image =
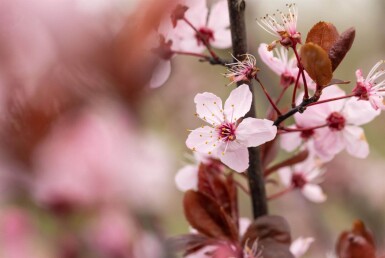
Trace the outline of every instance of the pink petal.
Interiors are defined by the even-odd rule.
[[[248,85],[244,84],[237,88],[232,91],[229,96],[225,103],[224,111],[227,121],[231,122],[235,122],[240,118],[241,118],[250,110],[252,99],[252,94],[250,90]]]
[[[318,203],[323,202],[327,199],[326,195],[323,192],[320,186],[315,184],[307,184],[302,188],[302,192],[305,197],[311,201],[314,202]]]
[[[226,0],[222,0],[213,4],[208,21],[208,27],[212,29],[216,32],[218,30],[222,30],[228,28],[230,25],[228,7],[227,1]]]
[[[198,167],[193,165],[187,165],[180,169],[175,177],[175,181],[176,185],[179,190],[184,192],[188,190],[193,189],[193,190],[197,189],[198,179]]]
[[[282,182],[285,186],[290,186],[292,183],[292,169],[288,167],[285,167],[278,170],[278,174]]]
[[[339,97],[347,95],[346,94],[346,93],[336,85],[332,85],[327,87],[323,90],[320,100],[322,100]],[[345,99],[340,99],[342,100],[333,101],[322,104],[320,104],[320,106],[325,105],[327,105],[332,112],[335,111],[340,112],[342,109],[346,101]]]
[[[381,110],[374,110],[370,103],[368,101],[362,100],[358,100],[355,98],[350,98],[346,103],[343,112],[343,114],[347,122],[347,123],[355,125],[362,125],[367,123],[371,121],[377,116],[380,114]]]
[[[358,158],[366,158],[369,154],[369,147],[367,142],[365,136],[363,129],[359,127],[355,126],[346,126],[344,130],[344,136],[346,143],[347,152],[351,155]]]
[[[320,128],[322,129],[317,129],[318,131],[317,137],[314,140],[314,149],[316,152],[320,157],[327,156],[333,156],[342,151],[345,146],[345,142],[344,140],[342,131],[332,131],[328,128]]]
[[[277,131],[277,127],[273,125],[273,121],[265,119],[246,118],[240,123],[236,131],[236,138],[243,143],[248,147],[255,147],[260,145],[275,138]]]
[[[217,125],[221,124],[224,119],[224,117],[222,107],[222,101],[219,97],[214,94],[206,92],[204,93],[197,94],[195,98],[194,97],[194,101],[196,104],[196,111],[199,117],[200,118],[205,121],[211,124],[212,125]]]
[[[171,64],[170,60],[159,60],[159,62],[155,69],[154,70],[149,84],[151,88],[157,88],[161,86],[166,82],[169,77],[171,73]]]
[[[291,152],[298,148],[302,142],[302,138],[300,136],[300,132],[292,132],[288,133],[284,133],[280,135],[280,140],[281,148],[288,152]],[[293,126],[290,127],[293,128]]]
[[[196,129],[191,132],[188,137],[186,141],[186,146],[194,151],[200,152],[206,154],[210,154],[215,151],[215,150],[218,146],[218,139],[214,128],[208,126],[204,126]]]
[[[302,256],[306,253],[310,246],[313,241],[314,243],[314,238],[310,238],[312,237],[306,238],[300,237],[291,243],[290,248],[291,253],[293,254],[295,258],[298,258]]]
[[[237,149],[233,150],[229,150],[228,148],[226,152],[224,152],[225,146],[223,143],[218,150],[218,156],[222,162],[230,168],[236,171],[237,172],[244,172],[249,166],[249,156],[247,147],[241,147]]]
[[[197,53],[201,53],[205,51],[206,47],[202,44],[198,45],[196,38],[194,33],[187,33],[189,34],[183,36],[185,37],[181,39],[178,46],[178,50],[183,51]]]
[[[250,225],[251,224],[251,220],[250,219],[245,217],[241,217],[239,220],[239,234],[241,238],[246,232],[246,231]]]
[[[258,49],[258,52],[260,57],[264,63],[278,75],[280,76],[284,73],[285,69],[285,64],[279,59],[273,55],[273,51],[268,51],[268,45],[264,43],[261,43]]]
[[[212,43],[210,44],[216,48],[223,49],[230,48],[232,44],[231,37],[231,33],[229,29],[219,29],[214,31],[214,41],[210,42]]]

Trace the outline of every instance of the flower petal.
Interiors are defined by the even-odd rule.
[[[230,48],[232,44],[231,37],[231,33],[229,29],[222,29],[214,31],[214,41],[210,42],[212,43],[210,44],[216,48],[223,49]]]
[[[214,30],[214,32],[228,28],[230,25],[229,14],[227,1],[226,0],[222,0],[217,2],[212,5],[210,15],[208,20],[208,24],[207,24],[209,28]]]
[[[343,132],[341,131],[332,131],[328,128],[319,128],[321,129],[317,129],[318,133],[314,139],[314,149],[318,156],[323,157],[329,157],[333,156],[337,154],[343,150],[345,146],[345,141],[343,137]]]
[[[381,111],[380,109],[376,110],[374,110],[370,103],[370,102],[363,100],[357,100],[356,98],[352,98],[347,101],[343,110],[343,114],[347,122],[347,123],[357,125],[362,125],[367,123],[371,121],[377,116],[379,115]]]
[[[278,174],[282,182],[285,186],[290,186],[292,183],[292,169],[289,167],[284,167],[278,170]]]
[[[151,88],[157,88],[161,86],[166,82],[169,77],[171,73],[171,64],[170,60],[159,60],[159,62],[157,66],[156,66],[154,70],[149,84]]]
[[[278,75],[280,76],[284,73],[285,69],[285,65],[281,60],[276,57],[274,57],[273,51],[269,51],[268,49],[268,45],[264,43],[261,43],[258,49],[258,52],[260,57],[265,64]]]
[[[280,140],[281,148],[288,152],[291,152],[298,148],[302,142],[302,139],[300,135],[302,133],[298,132],[291,132],[289,133],[284,133],[280,135]],[[295,128],[292,126],[288,127],[291,128]]]
[[[291,243],[290,248],[291,253],[293,254],[295,258],[298,258],[302,256],[306,253],[310,246],[313,241],[314,243],[314,238],[311,237],[307,238],[300,237]]]
[[[229,96],[225,103],[224,111],[227,121],[231,122],[235,122],[240,118],[241,118],[250,110],[252,99],[252,94],[247,84],[242,84],[242,85],[232,91]]]
[[[218,149],[218,156],[222,162],[230,168],[236,171],[237,172],[244,172],[249,166],[249,156],[247,147],[242,147],[242,146],[236,149],[232,149],[225,151],[225,144],[221,144],[219,148]]]
[[[273,121],[265,119],[246,118],[238,125],[236,132],[236,138],[240,141],[244,143],[248,147],[255,147],[260,145],[275,138],[277,131],[277,127],[273,125]]]
[[[198,181],[198,167],[193,165],[186,165],[178,171],[175,177],[175,181],[176,185],[179,190],[184,192],[191,189],[193,190],[197,189]]]
[[[194,151],[201,152],[199,153],[209,154],[209,155],[215,151],[218,146],[218,138],[216,135],[215,129],[211,127],[207,126],[204,126],[191,131],[186,141],[186,143],[187,147]]]
[[[196,102],[196,111],[198,116],[203,120],[209,123],[214,126],[221,124],[224,119],[224,117],[222,107],[222,101],[219,97],[214,94],[206,92],[197,94],[194,100],[195,104]]]
[[[315,184],[307,184],[302,188],[302,192],[305,197],[311,201],[314,202],[318,203],[323,202],[327,199],[326,195],[323,192],[320,186]]]
[[[366,140],[365,136],[364,131],[362,128],[355,126],[346,126],[344,132],[344,136],[346,143],[347,152],[351,155],[358,158],[366,158],[369,154],[369,146]]]

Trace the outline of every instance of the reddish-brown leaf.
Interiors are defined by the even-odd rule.
[[[376,258],[376,251],[373,237],[371,233],[366,229],[362,221],[358,220],[354,222],[353,227],[351,231],[345,231],[341,233],[337,242],[336,246],[336,250],[338,257],[343,258]]]
[[[339,37],[339,34],[335,26],[331,23],[321,21],[314,25],[310,31],[309,32],[306,39],[306,43],[312,42],[318,45],[322,48],[328,53],[329,51],[332,47]]]
[[[263,245],[263,258],[294,258],[289,249],[291,241],[290,229],[285,219],[279,216],[269,215],[267,216],[263,216],[255,220],[248,228],[245,234],[242,238],[242,245],[248,244],[250,247],[257,240],[262,247]]]
[[[177,237],[172,237],[167,240],[167,246],[174,252],[184,252],[185,255],[195,252],[206,246],[210,245],[214,245],[217,244],[217,240],[208,237],[201,234],[184,234],[186,235],[175,236]]]
[[[303,65],[305,69],[309,75],[317,84],[322,86],[326,85],[331,81],[332,77],[332,65],[327,53],[321,47],[316,44],[312,43],[307,43],[301,47],[301,60]]]
[[[309,153],[307,152],[309,151],[306,150],[302,151],[292,157],[291,157],[276,164],[265,170],[265,175],[268,175],[273,172],[281,168],[286,166],[290,166],[298,163],[303,161],[307,158]]]
[[[355,29],[353,28],[349,28],[349,29],[342,33],[329,51],[328,54],[332,64],[332,71],[334,71],[338,66],[344,58],[351,47],[354,41],[355,37]]]
[[[183,203],[184,207],[184,211],[186,218],[192,227],[199,231],[202,234],[212,238],[221,239],[225,239],[234,240],[238,239],[238,231],[236,226],[233,222],[230,216],[226,214],[221,206],[211,197],[201,192],[197,192],[190,190],[185,193]]]
[[[217,203],[221,206],[227,215],[231,217],[236,225],[238,224],[237,205],[237,198],[236,187],[234,182],[231,176],[225,176],[223,172],[223,166],[218,160],[213,160],[207,164],[201,163],[199,168],[198,177],[198,190],[203,193],[215,199]]]

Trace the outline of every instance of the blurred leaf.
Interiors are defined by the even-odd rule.
[[[331,81],[332,77],[332,69],[331,62],[326,52],[319,46],[313,43],[307,43],[301,47],[301,60],[303,65],[305,69],[309,75],[317,84],[322,86],[326,85]]]
[[[320,46],[321,47],[328,53],[331,48],[337,40],[339,36],[339,34],[336,28],[332,23],[324,22],[321,21],[314,25],[310,31],[309,32],[306,39],[306,43],[310,43],[308,42],[314,43]]]
[[[184,212],[187,219],[191,226],[206,236],[224,240],[228,239],[233,240],[238,240],[238,231],[231,218],[231,217],[226,214],[221,206],[212,198],[205,194],[201,192],[197,192],[190,190],[185,193],[183,202],[184,208]]]
[[[332,71],[334,71],[339,65],[344,58],[347,53],[350,49],[354,41],[355,37],[355,29],[352,27],[343,32],[329,51],[329,57],[331,61],[332,65]]]
[[[250,248],[253,243],[257,240],[263,248],[263,258],[294,258],[289,249],[291,242],[290,228],[287,222],[283,217],[271,215],[266,215],[268,216],[263,216],[255,220],[248,228],[245,234],[242,238],[242,245],[248,244]]]
[[[341,233],[337,242],[336,246],[336,250],[338,257],[343,258],[376,258],[376,253],[374,241],[372,234],[367,230],[363,222],[359,220],[354,222],[353,227],[351,231],[345,231]]]
[[[302,151],[292,157],[289,158],[265,170],[265,175],[268,175],[273,172],[283,167],[290,166],[298,163],[303,161],[307,158],[309,153],[308,150],[303,150],[305,151]]]
[[[201,234],[184,234],[186,235],[182,235],[170,238],[167,241],[167,246],[174,252],[184,252],[185,254],[186,255],[195,252],[208,245],[212,245],[217,243],[214,239],[208,237]]]

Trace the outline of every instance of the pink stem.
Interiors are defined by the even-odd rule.
[[[339,97],[328,99],[327,99],[313,103],[311,103],[307,106],[312,106],[324,103],[338,100],[348,98],[353,97],[356,95],[354,94],[350,94],[348,95]]]
[[[300,60],[300,58],[296,49],[296,45],[295,43],[292,47],[293,50],[296,57],[298,63],[298,67],[300,72],[302,75],[304,86],[304,92],[305,90],[304,96],[304,100],[307,100],[309,97],[308,89],[307,85],[306,76],[305,78],[304,68]]]
[[[300,132],[306,131],[313,130],[321,128],[328,126],[329,125],[325,124],[323,125],[318,126],[303,128],[289,128],[281,126],[280,125],[279,129],[282,130],[284,131],[280,133]]]
[[[294,189],[291,185],[290,187],[287,188],[268,197],[267,198],[268,200],[272,200],[280,197],[286,194],[287,193],[288,193]]]
[[[282,115],[281,111],[279,109],[272,99],[268,92],[266,90],[261,81],[256,77],[255,78],[261,87],[265,94],[268,100],[272,106],[279,116]]]

